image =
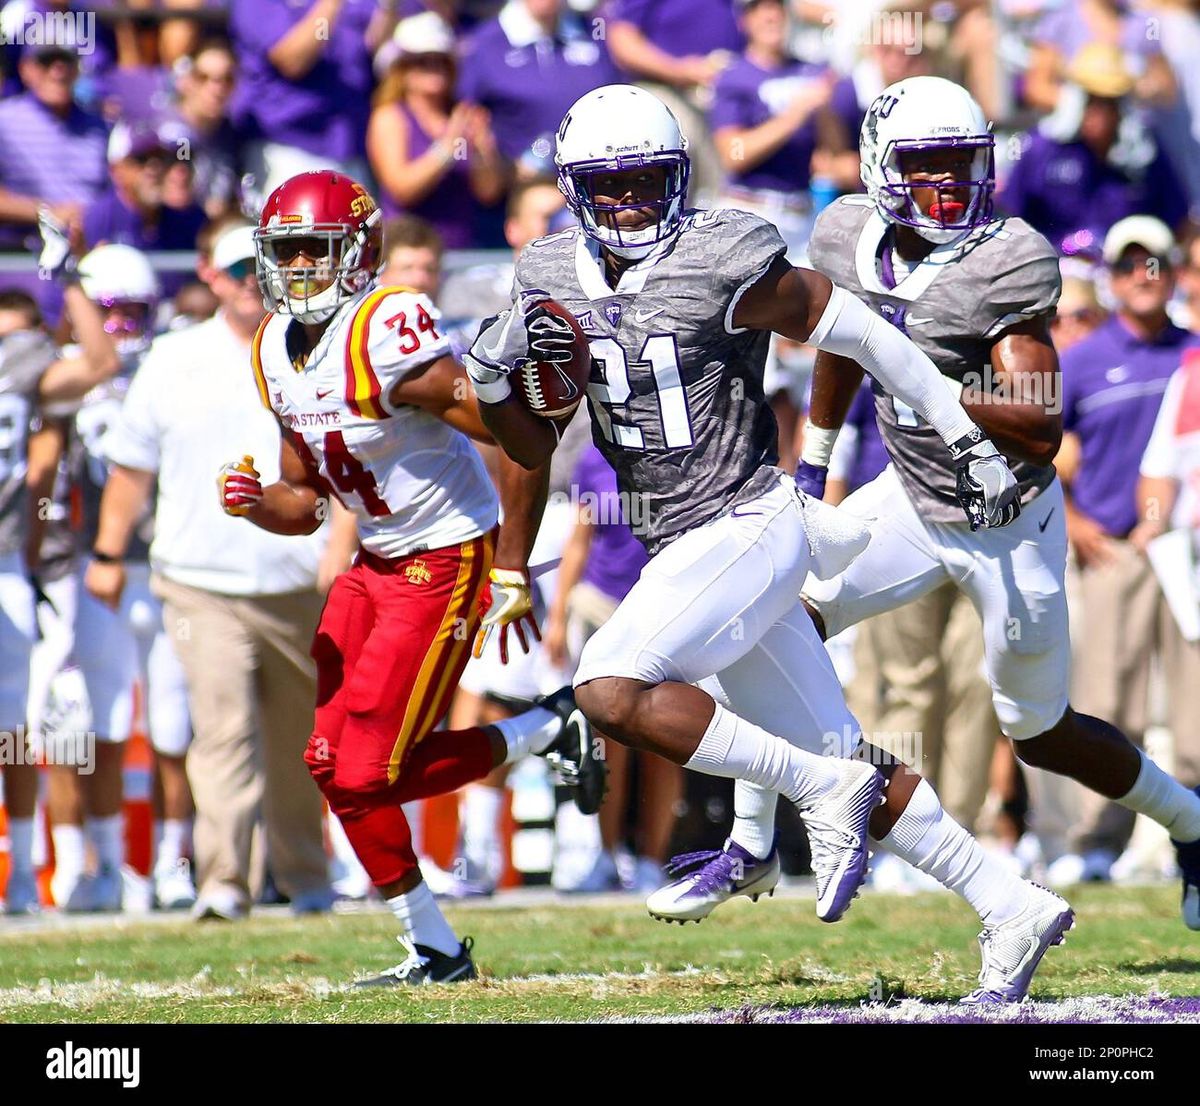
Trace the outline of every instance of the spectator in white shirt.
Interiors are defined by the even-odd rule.
[[[321,801],[302,760],[315,702],[315,667],[308,653],[322,604],[316,584],[325,534],[288,538],[245,526],[223,513],[211,492],[217,472],[228,457],[250,448],[267,468],[279,454],[279,427],[258,398],[250,366],[250,343],[264,312],[255,282],[252,228],[239,222],[220,235],[198,270],[221,304],[214,318],[157,339],[134,377],[121,416],[106,438],[105,449],[114,466],[102,499],[100,524],[85,586],[101,600],[115,604],[125,583],[121,559],[134,523],[157,481],[155,535],[150,551],[154,591],[164,600],[164,619],[186,673],[195,735],[186,760],[196,808],[194,843],[199,895],[193,914],[198,918],[236,919],[244,915],[263,878],[251,865],[251,839],[260,816],[264,823],[267,858],[275,881],[299,913],[329,908],[331,899],[321,827]]]
[[[1180,367],[1170,377],[1149,443],[1141,461],[1138,489],[1139,524],[1129,538],[1143,553],[1150,542],[1170,529],[1189,532],[1188,556],[1180,560],[1191,572],[1182,572],[1170,585],[1185,595],[1190,590],[1194,607],[1200,604],[1200,573],[1197,568],[1200,545],[1200,348],[1184,352]],[[1168,698],[1168,724],[1175,742],[1175,776],[1188,787],[1200,784],[1200,743],[1195,734],[1195,721],[1200,712],[1200,642],[1186,639],[1178,622],[1164,602],[1160,613],[1159,640]]]

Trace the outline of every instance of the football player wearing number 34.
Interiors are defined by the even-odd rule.
[[[517,305],[482,330],[467,360],[485,421],[509,454],[529,466],[541,465],[557,443],[557,428],[528,410],[507,377],[528,356],[545,360],[551,333],[538,304],[549,297],[572,312],[591,341],[593,365],[588,391],[594,438],[645,523],[635,530],[652,558],[611,619],[586,643],[574,681],[579,705],[595,726],[616,739],[703,772],[747,781],[787,797],[799,809],[809,835],[820,919],[833,922],[846,911],[866,872],[867,834],[964,896],[989,923],[1012,919],[1032,908],[1040,923],[1035,939],[1006,942],[994,986],[1020,998],[1038,961],[1072,919],[1067,903],[1016,878],[945,814],[930,787],[865,745],[816,630],[798,596],[810,568],[822,579],[839,573],[867,544],[867,526],[806,495],[776,466],[776,427],[761,385],[770,331],[852,357],[932,425],[957,471],[958,503],[978,526],[1007,526],[1019,509],[1016,480],[923,352],[859,301],[814,271],[792,268],[777,229],[758,217],[736,210],[684,211],[690,160],[676,119],[656,97],[632,86],[612,86],[587,94],[570,108],[557,135],[559,182],[581,226],[531,243],[516,262]],[[732,841],[720,852],[688,857],[698,871],[650,898],[650,913],[667,920],[699,920],[732,894],[757,896],[773,889],[780,873],[770,841],[758,854]]]
[[[598,800],[603,788],[603,763],[592,755],[590,730],[567,687],[518,717],[463,731],[433,731],[449,705],[475,635],[500,625],[502,635],[523,620],[533,629],[526,563],[545,499],[546,475],[508,463],[500,478],[505,523],[497,530],[498,504],[491,482],[468,436],[490,442],[471,390],[438,325],[438,312],[428,298],[409,289],[376,286],[383,252],[379,210],[363,186],[338,173],[316,170],[289,179],[268,197],[255,234],[257,272],[269,311],[251,345],[259,396],[281,425],[280,481],[263,488],[250,457],[228,463],[217,476],[223,509],[274,533],[307,534],[319,527],[332,494],[356,516],[361,549],[354,565],[334,581],[311,649],[317,665],[317,705],[305,761],[369,875],[403,926],[404,962],[362,984],[378,985],[457,981],[474,978],[470,939],[459,942],[422,879],[401,804],[456,789],[527,753],[544,754],[574,788],[582,807]]]

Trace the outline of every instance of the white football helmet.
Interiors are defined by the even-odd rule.
[[[899,81],[884,89],[868,109],[860,132],[861,179],[883,218],[914,228],[923,238],[942,244],[992,220],[995,184],[994,137],[979,105],[961,85],[935,76],[918,76]],[[929,185],[906,183],[898,161],[902,152],[966,148],[974,153],[969,179],[940,186],[970,190],[970,200],[959,210],[957,204],[938,216],[922,213],[913,197],[913,189]]]
[[[105,330],[113,336],[119,356],[126,358],[144,351],[151,342],[153,315],[161,294],[158,279],[146,256],[136,248],[127,245],[112,243],[95,247],[79,261],[78,271],[83,292],[106,313]]]
[[[677,234],[684,212],[690,174],[688,144],[673,113],[655,95],[632,85],[608,85],[589,92],[576,101],[566,113],[558,130],[555,160],[560,188],[586,234],[619,257],[635,260],[645,257],[657,244]],[[593,181],[600,173],[619,172],[651,165],[663,165],[668,169],[664,196],[659,200],[627,205],[595,203]],[[628,207],[657,209],[658,222],[638,230],[621,229],[615,224],[606,226],[604,218]]]

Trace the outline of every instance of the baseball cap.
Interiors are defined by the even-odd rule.
[[[455,37],[453,29],[442,17],[433,12],[424,12],[399,21],[391,39],[384,43],[375,54],[374,69],[377,76],[382,76],[391,65],[403,55],[438,54],[453,55],[455,51]]]
[[[1158,218],[1147,215],[1133,215],[1119,221],[1111,227],[1105,236],[1102,253],[1104,262],[1110,266],[1116,263],[1127,248],[1133,245],[1143,246],[1151,255],[1158,257],[1168,257],[1174,252],[1176,244],[1171,230]]]
[[[253,226],[240,225],[229,228],[217,238],[212,250],[212,263],[215,268],[222,270],[228,270],[238,263],[255,260],[256,254]]]
[[[151,122],[144,120],[127,121],[119,120],[113,127],[108,143],[107,160],[110,165],[128,158],[144,156],[156,152],[167,154],[172,152],[171,145]]]

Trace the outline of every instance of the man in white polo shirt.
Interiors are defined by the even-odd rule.
[[[221,304],[213,319],[157,338],[132,381],[124,407],[104,446],[114,467],[103,495],[99,528],[85,582],[89,592],[115,604],[125,583],[122,559],[133,526],[157,481],[155,536],[150,551],[154,591],[164,600],[164,620],[186,672],[194,732],[186,763],[196,805],[194,844],[199,892],[195,917],[233,919],[245,915],[252,894],[251,843],[255,823],[263,817],[271,874],[299,912],[326,908],[331,900],[321,828],[321,801],[302,761],[315,699],[315,667],[308,653],[322,604],[315,586],[326,528],[307,538],[281,537],[225,516],[211,494],[213,475],[229,457],[250,449],[264,463],[279,456],[279,429],[258,398],[250,365],[250,343],[264,312],[254,273],[252,228],[236,223],[215,238],[210,259],[197,268]]]

